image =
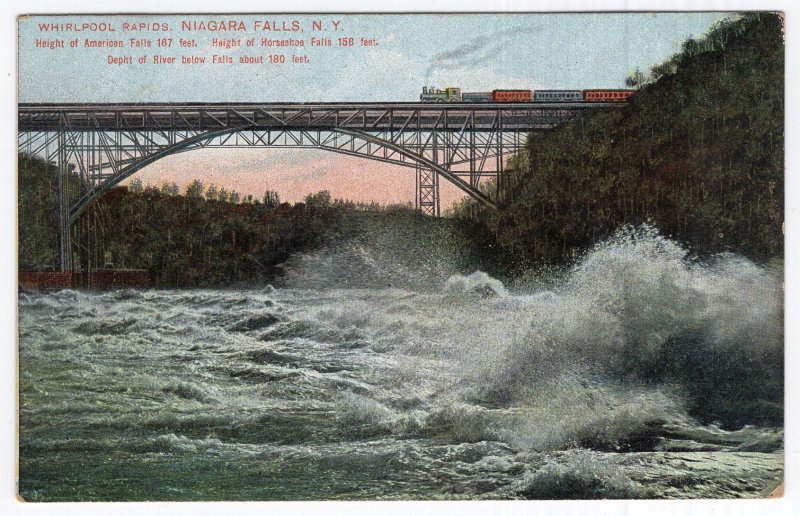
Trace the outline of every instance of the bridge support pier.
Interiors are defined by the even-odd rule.
[[[51,152],[51,146],[46,144],[46,159],[48,163],[56,165],[56,193],[58,229],[58,269],[63,272],[71,270],[71,250],[69,216],[69,202],[67,198],[68,182],[68,170],[67,149],[64,130],[58,130],[56,137],[56,146],[55,153]]]
[[[436,217],[440,216],[439,181],[439,177],[436,172],[425,167],[418,165],[416,167],[416,209],[422,214]]]
[[[69,204],[67,200],[68,168],[66,153],[67,146],[64,141],[64,131],[58,131],[58,159],[57,163],[58,169],[58,258],[60,268],[62,272],[69,271],[71,268],[70,258],[72,254],[69,235]]]

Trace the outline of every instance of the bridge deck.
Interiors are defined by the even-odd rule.
[[[358,103],[118,103],[98,104],[76,103],[50,103],[44,104],[22,103],[18,104],[18,131],[124,131],[128,130],[179,131],[216,131],[228,129],[301,130],[327,130],[346,129],[375,132],[390,131],[523,131],[548,128],[577,117],[588,109],[622,107],[624,103],[578,102],[570,103],[473,103],[364,102]]]

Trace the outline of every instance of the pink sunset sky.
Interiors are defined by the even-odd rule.
[[[207,186],[211,184],[261,199],[266,189],[278,191],[281,201],[295,202],[302,201],[307,194],[327,189],[333,198],[388,204],[415,202],[415,169],[361,158],[340,155],[321,150],[289,149],[237,148],[196,150],[166,157],[150,165],[127,180],[124,185],[138,177],[146,185],[160,186],[165,181],[177,183],[183,193],[188,184],[197,178]],[[444,179],[440,179],[440,195],[442,212],[451,207],[454,202],[463,198],[466,194]]]

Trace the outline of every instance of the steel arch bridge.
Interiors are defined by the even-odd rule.
[[[98,195],[155,161],[173,154],[206,148],[257,147],[313,148],[390,163],[414,169],[416,174],[416,206],[422,213],[439,216],[439,180],[444,178],[482,204],[494,208],[494,202],[478,187],[484,178],[494,178],[500,188],[505,157],[518,151],[524,143],[524,135],[532,130],[547,129],[579,117],[588,109],[620,106],[612,103],[580,102],[570,103],[473,104],[469,103],[340,103],[295,104],[279,103],[20,104],[18,108],[18,152],[41,156],[58,167],[59,175],[60,260],[62,269],[70,269],[69,230],[71,225]],[[71,172],[81,178],[79,190],[67,177]]]

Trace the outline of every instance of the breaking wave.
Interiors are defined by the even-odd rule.
[[[627,394],[635,387],[644,397],[637,405],[646,409],[648,400],[658,407],[685,406],[692,415],[707,422],[720,421],[731,427],[751,423],[781,425],[783,350],[781,269],[763,267],[733,255],[721,255],[706,263],[688,259],[686,250],[649,228],[625,228],[609,241],[598,246],[575,267],[551,294],[529,297],[531,318],[527,329],[502,351],[505,356],[493,369],[493,396],[511,400],[540,399],[550,391],[574,391],[576,403],[587,398],[598,383],[605,390],[621,381]],[[674,400],[670,405],[651,397],[652,391]],[[613,394],[611,406],[620,407],[619,395]],[[597,401],[607,397],[593,395]]]
[[[498,296],[503,297],[507,295],[506,287],[500,281],[491,277],[483,271],[477,271],[467,276],[457,274],[449,277],[444,287],[444,292],[448,294],[461,293],[475,294],[484,297],[489,297]]]

